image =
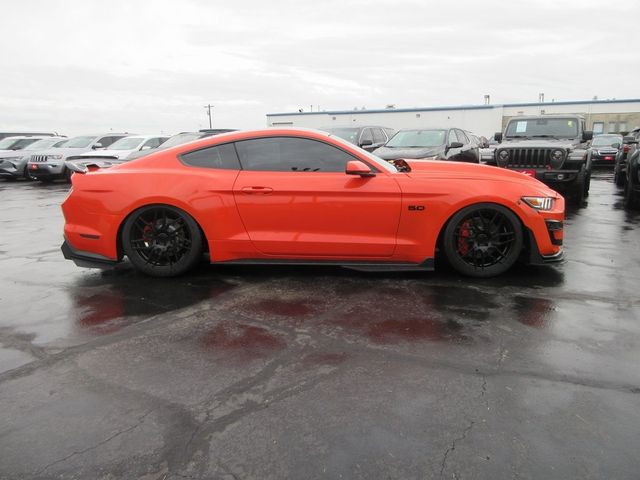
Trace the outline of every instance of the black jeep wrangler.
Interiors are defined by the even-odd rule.
[[[591,174],[591,154],[588,143],[593,138],[593,132],[585,130],[584,119],[578,115],[541,115],[515,117],[509,120],[504,133],[499,132],[495,134],[495,139],[500,142],[488,164],[510,169],[532,176],[568,197],[577,205],[582,205],[584,198],[588,196]]]

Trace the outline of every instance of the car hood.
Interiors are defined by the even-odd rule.
[[[0,158],[19,157],[29,156],[33,153],[36,153],[36,151],[16,150],[0,150]]]
[[[68,156],[73,155],[77,155],[84,152],[88,151],[92,151],[91,148],[53,148],[55,149],[50,149],[34,152],[31,154],[44,155],[62,155],[66,158]]]
[[[498,149],[505,148],[554,148],[552,147],[561,148],[574,148],[582,143],[580,139],[560,138],[561,139],[547,138],[517,139],[511,138],[506,138],[500,143],[494,147]]]
[[[558,196],[558,194],[543,183],[527,175],[506,169],[487,165],[447,161],[425,161],[413,162],[409,159],[407,162],[411,168],[409,176],[418,178],[423,177],[448,179],[452,181],[459,180],[487,180],[516,183],[526,187],[533,188],[543,194],[551,196]]]
[[[438,147],[402,148],[381,147],[375,150],[373,154],[385,160],[406,159],[415,159],[433,157],[443,153],[444,151],[444,146],[437,146]]]

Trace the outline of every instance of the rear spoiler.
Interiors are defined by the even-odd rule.
[[[65,166],[72,172],[77,173],[84,174],[94,170],[106,168],[122,163],[117,161],[119,159],[115,156],[99,155],[89,157],[85,156],[69,156],[65,162]]]

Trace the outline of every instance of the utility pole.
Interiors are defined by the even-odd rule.
[[[210,104],[207,105],[203,107],[208,110],[207,111],[207,112],[209,120],[209,129],[212,129],[212,117],[211,110],[213,106]]]

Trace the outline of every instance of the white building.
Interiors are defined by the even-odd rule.
[[[626,132],[640,125],[640,99],[623,99],[615,100],[568,101],[537,103],[525,103],[494,105],[478,105],[370,110],[329,111],[313,112],[277,113],[267,114],[267,126],[291,126],[311,128],[351,125],[379,125],[396,129],[442,127],[455,126],[488,137],[497,131],[501,131],[511,117],[521,115],[554,114],[579,114],[585,117],[587,127],[596,133],[611,132]]]

